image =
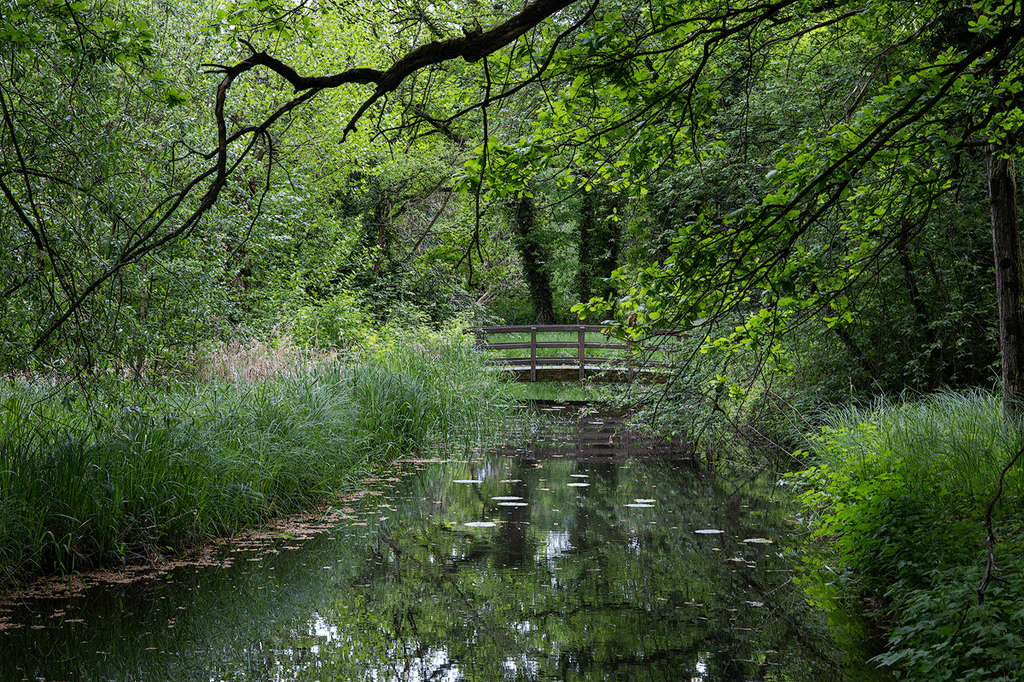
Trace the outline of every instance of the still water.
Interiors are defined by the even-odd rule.
[[[866,665],[837,647],[821,614],[809,608],[792,570],[799,557],[789,537],[788,507],[771,476],[742,471],[704,472],[679,450],[629,436],[614,417],[549,406],[503,447],[403,461],[363,482],[364,494],[324,513],[318,523],[288,526],[223,546],[203,558],[206,565],[156,572],[127,581],[86,579],[96,585],[64,595],[14,598],[0,604],[0,680],[365,680],[369,681],[624,680],[744,681],[749,680],[874,680]]]

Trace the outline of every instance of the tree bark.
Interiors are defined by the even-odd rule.
[[[577,274],[577,288],[580,301],[585,303],[592,296],[606,297],[613,290],[607,281],[618,266],[621,242],[621,225],[615,218],[615,210],[620,207],[621,197],[607,192],[605,188],[598,187],[583,194],[578,224],[579,244],[579,266]]]
[[[1002,382],[1004,413],[1008,419],[1017,419],[1021,414],[1022,390],[1024,386],[1024,266],[1022,262],[1021,245],[1017,207],[1015,168],[1013,159],[994,145],[986,147],[986,158],[999,320]]]
[[[578,300],[584,303],[590,300],[591,294],[592,263],[591,244],[595,223],[595,199],[592,191],[585,191],[582,196],[578,225],[579,246],[578,251],[577,290]]]
[[[534,306],[537,324],[556,324],[556,319],[553,304],[553,298],[548,271],[545,269],[546,254],[534,235],[535,219],[535,212],[532,198],[523,195],[516,203],[513,219],[517,236],[516,240],[522,258],[524,274],[528,284],[531,300]]]

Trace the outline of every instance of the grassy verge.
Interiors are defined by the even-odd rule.
[[[479,427],[499,386],[484,372],[481,358],[461,334],[393,333],[366,350],[358,360],[299,363],[286,372],[252,382],[239,372],[234,380],[165,385],[158,389],[108,381],[87,401],[70,398],[67,390],[48,390],[44,385],[8,385],[0,390],[0,583],[12,583],[40,573],[64,572],[184,551],[207,539],[263,523],[268,518],[316,506],[346,485],[356,470],[424,447],[429,440],[465,434]]]
[[[867,599],[877,606],[876,616],[886,626],[890,649],[876,660],[908,680],[1019,680],[1024,664],[1024,610],[1021,606],[1024,583],[1024,467],[1019,463],[1007,472],[992,517],[997,542],[993,556],[1000,572],[982,589],[987,559],[985,520],[990,501],[996,498],[1001,472],[1022,445],[1022,432],[1005,427],[998,398],[980,393],[967,395],[947,393],[919,402],[878,405],[874,410],[850,410],[834,417],[814,440],[818,465],[795,476],[805,485],[804,510],[817,536],[827,539],[827,548],[812,570],[812,591],[820,596]]]

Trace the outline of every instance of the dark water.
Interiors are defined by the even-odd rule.
[[[838,649],[821,614],[810,609],[791,572],[797,557],[788,539],[787,508],[772,478],[751,472],[702,473],[684,454],[622,434],[613,417],[575,415],[532,422],[530,437],[516,436],[502,450],[459,455],[442,462],[405,462],[367,482],[370,492],[332,529],[307,537],[281,530],[269,542],[225,548],[211,558],[223,566],[180,570],[125,584],[104,584],[71,598],[24,599],[0,608],[0,680],[644,680],[727,681],[766,680],[873,680],[865,665]]]

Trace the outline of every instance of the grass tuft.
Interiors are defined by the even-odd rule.
[[[426,447],[434,439],[450,438],[479,428],[501,387],[484,371],[482,359],[460,331],[445,333],[391,331],[355,360],[275,357],[273,364],[262,351],[246,357],[258,360],[252,372],[239,360],[218,362],[223,371],[207,381],[146,387],[109,379],[87,402],[41,384],[0,387],[0,583],[12,583],[34,574],[70,571],[183,552],[207,539],[261,524],[270,518],[313,507],[343,488],[358,470]]]
[[[941,496],[963,508],[977,510],[993,495],[1000,471],[1021,443],[1021,431],[1005,426],[1000,397],[977,390],[971,393],[943,392],[920,401],[879,402],[870,409],[851,407],[832,415],[815,440],[817,458],[837,475],[848,478],[852,484],[885,474],[898,476],[904,489],[915,494]],[[1024,497],[1023,481],[1019,467],[1008,478],[1007,498]]]
[[[840,585],[848,598],[872,597],[885,621],[893,625],[889,633],[890,649],[875,661],[898,670],[901,679],[927,681],[942,679],[973,680],[1017,680],[1024,661],[1024,612],[1020,608],[1020,594],[1024,592],[1024,517],[1024,467],[1019,463],[1008,471],[992,520],[997,541],[990,556],[986,541],[985,512],[997,493],[1001,473],[1022,445],[1020,426],[1005,424],[1000,398],[983,392],[965,394],[946,392],[917,402],[879,403],[871,410],[849,409],[835,416],[813,440],[820,465],[792,476],[806,486],[802,503],[816,535],[830,540],[824,553],[807,563],[813,592],[830,596]],[[982,575],[990,558],[1000,570],[995,581],[982,590]]]

